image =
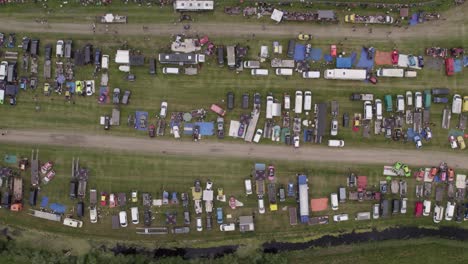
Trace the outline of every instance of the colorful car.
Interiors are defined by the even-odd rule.
[[[449,140],[448,138],[451,148],[454,149],[458,148],[458,145],[456,140],[454,136],[449,136]]]
[[[411,171],[408,166],[408,164],[407,166],[406,164],[402,166],[403,170],[404,173],[406,177],[410,177],[411,175]]]
[[[312,39],[312,35],[310,34],[299,34],[298,37],[299,40],[305,41],[310,40]]]
[[[80,95],[83,94],[83,89],[82,82],[80,81],[76,81],[75,84],[75,90],[76,94]]]
[[[337,46],[335,45],[331,45],[330,48],[330,55],[333,57],[337,57]]]
[[[403,165],[403,163],[401,162],[396,162],[393,166],[393,170],[394,172],[398,172],[402,169]]]
[[[107,202],[107,193],[105,192],[101,192],[101,196],[100,201],[101,206],[106,206]]]
[[[275,167],[272,165],[271,164],[268,168],[268,178],[271,182],[272,181],[275,179]]]
[[[391,53],[391,58],[392,64],[396,65],[398,64],[399,56],[399,52],[397,50],[393,50],[392,55]]]
[[[43,175],[47,174],[48,171],[52,169],[53,165],[53,162],[51,161],[49,161],[45,163],[41,168],[41,172]]]
[[[112,192],[109,196],[109,207],[111,208],[116,207],[116,201],[115,196]]]
[[[457,138],[458,144],[460,148],[461,150],[462,148],[462,150],[466,148],[466,145],[464,140],[462,136],[458,136]]]

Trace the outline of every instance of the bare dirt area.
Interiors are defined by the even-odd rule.
[[[457,36],[464,37],[467,31],[465,25],[467,21],[466,14],[468,14],[468,5],[466,4],[452,9],[444,13],[441,20],[429,22],[420,25],[409,27],[392,27],[378,26],[372,27],[356,26],[355,30],[349,25],[338,24],[334,25],[302,24],[291,24],[285,23],[276,25],[255,23],[250,24],[246,23],[229,24],[225,23],[192,23],[189,30],[185,30],[182,24],[177,23],[157,24],[136,24],[114,25],[106,26],[101,24],[97,26],[95,34],[143,35],[169,35],[177,33],[182,33],[205,34],[223,36],[290,36],[301,32],[312,33],[314,37],[323,38],[344,38],[391,39],[396,40],[406,38],[417,38],[423,37],[438,38],[446,36],[457,37]],[[92,26],[88,24],[72,23],[49,23],[43,24],[32,21],[16,21],[9,18],[0,18],[0,30],[20,32],[27,32],[79,34],[93,34]]]
[[[435,162],[447,161],[456,168],[468,169],[467,156],[459,153],[452,153],[429,151],[408,150],[404,151],[374,148],[365,149],[361,148],[354,148],[334,149],[322,146],[307,146],[296,149],[292,147],[280,146],[257,145],[238,143],[219,143],[204,141],[198,143],[187,141],[161,140],[103,135],[92,135],[88,134],[56,131],[14,130],[8,130],[7,134],[0,136],[0,143],[10,143],[40,145],[49,145],[69,147],[90,148],[123,151],[129,151],[135,153],[144,153],[169,155],[200,156],[219,158],[243,158],[300,161],[371,164],[389,164],[399,160],[411,165],[428,165]]]

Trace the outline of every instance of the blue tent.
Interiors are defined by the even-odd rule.
[[[310,53],[308,57],[307,58],[308,60],[317,61],[321,60],[322,56],[322,50],[318,48],[312,48]]]
[[[305,59],[305,46],[300,44],[296,44],[295,46],[294,59],[296,61],[301,61]]]
[[[351,57],[338,57],[336,60],[336,67],[339,68],[345,68],[347,69],[352,68],[352,61]]]
[[[48,203],[49,200],[47,196],[43,196],[41,202],[40,206],[44,208],[47,207]]]
[[[454,64],[454,72],[461,72],[463,67],[463,65],[461,64],[463,64],[461,59],[455,59]]]
[[[50,206],[49,206],[51,210],[52,210],[56,213],[62,214],[65,213],[66,209],[66,207],[64,205],[56,203],[52,203],[54,204],[50,204]]]
[[[214,122],[197,122],[195,123],[185,123],[184,128],[184,132],[182,132],[186,135],[192,135],[193,133],[193,128],[196,124],[197,125],[200,127],[200,132],[199,130],[200,135],[205,136],[210,136],[214,135]]]

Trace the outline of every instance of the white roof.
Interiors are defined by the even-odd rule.
[[[45,212],[36,210],[32,210],[31,209],[32,213],[31,215],[36,217],[48,220],[60,222],[61,220],[61,216],[56,214]]]
[[[238,131],[240,124],[240,122],[239,121],[231,120],[230,125],[229,132],[229,136],[236,138],[238,137],[237,134],[238,136]]]
[[[186,11],[194,10],[192,11],[199,10],[213,10],[214,8],[214,0],[176,0],[174,3],[174,8],[177,10],[188,10]]]
[[[277,22],[281,22],[284,12],[276,9],[275,8],[271,16],[271,19]]]
[[[273,103],[272,108],[272,116],[281,116],[281,103]]]
[[[300,216],[310,215],[309,214],[309,210],[308,191],[308,186],[305,184],[299,184],[299,188],[300,206]]]
[[[115,58],[115,62],[118,64],[129,64],[130,61],[129,56],[129,50],[117,50],[117,52]]]
[[[203,201],[212,201],[213,199],[213,190],[203,190]]]
[[[114,21],[114,15],[110,13],[109,13],[104,16],[105,22],[110,23]]]
[[[466,186],[466,175],[458,174],[456,176],[456,188],[459,189],[464,189]]]
[[[415,58],[416,65],[414,66],[409,66],[409,62],[408,55],[403,54],[399,54],[398,65],[398,67],[402,67],[404,68],[409,67],[409,68],[421,70],[421,67],[419,67],[419,62],[417,58]]]

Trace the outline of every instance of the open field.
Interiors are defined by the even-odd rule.
[[[277,169],[277,183],[286,185],[289,180],[295,180],[295,174],[303,172],[309,176],[309,193],[312,198],[327,197],[341,185],[347,184],[345,175],[349,169],[360,175],[368,175],[369,189],[375,190],[379,180],[383,180],[382,166],[359,164],[341,164],[338,168],[335,164],[308,162],[292,162],[261,160],[197,158],[181,156],[142,155],[128,152],[108,152],[77,148],[45,147],[41,145],[39,156],[41,161],[51,160],[55,162],[56,178],[50,183],[41,187],[39,197],[48,196],[50,203],[57,202],[67,205],[67,213],[76,203],[68,198],[68,185],[70,174],[71,157],[80,157],[80,163],[91,170],[88,187],[109,193],[125,192],[128,196],[131,190],[136,189],[140,192],[149,192],[155,197],[160,197],[163,190],[169,191],[188,192],[195,179],[200,179],[203,184],[210,178],[214,183],[214,188],[222,187],[227,196],[233,195],[246,205],[233,211],[226,205],[215,201],[215,207],[223,206],[224,212],[235,217],[244,214],[252,214],[256,209],[256,199],[252,196],[248,197],[244,195],[243,179],[249,177],[254,162],[273,163]],[[279,203],[279,211],[273,213],[268,211],[265,215],[255,214],[256,229],[255,233],[241,234],[237,232],[228,235],[218,231],[216,224],[211,231],[195,232],[193,220],[191,226],[192,232],[188,235],[179,235],[157,236],[157,241],[151,236],[139,236],[134,233],[133,225],[116,231],[111,229],[110,216],[118,212],[118,208],[111,209],[99,207],[101,217],[98,224],[90,224],[87,211],[83,220],[85,224],[82,229],[72,229],[57,223],[33,218],[27,215],[28,206],[20,213],[2,211],[1,224],[30,229],[40,226],[40,231],[61,235],[71,235],[81,239],[88,239],[100,241],[125,241],[142,245],[165,246],[182,246],[198,247],[237,243],[257,245],[263,241],[272,240],[302,242],[326,234],[333,235],[352,230],[365,231],[373,228],[382,229],[392,226],[414,226],[427,227],[434,226],[430,217],[415,219],[413,215],[415,196],[414,192],[415,180],[408,177],[408,214],[398,215],[383,219],[361,222],[351,221],[338,224],[331,223],[327,225],[313,226],[298,225],[290,227],[287,212],[282,210],[283,206],[296,205],[296,201],[290,198],[284,203]],[[179,226],[183,224],[182,210],[181,206],[166,206],[159,208],[152,207],[154,218],[153,226],[164,226],[164,213],[168,211],[176,211]],[[357,211],[370,211],[373,201],[357,202],[349,201],[340,205],[339,213],[349,213],[352,218]],[[15,154],[19,157],[30,155],[31,148],[19,145],[3,145],[0,151],[0,156],[7,154]],[[460,224],[444,221],[440,224],[466,228],[466,223]],[[29,171],[23,174],[25,189],[29,181]],[[332,210],[313,214],[314,215],[333,215]],[[410,164],[411,168],[417,168],[419,164]],[[127,210],[133,203],[127,203]],[[25,191],[26,200],[29,192]],[[84,202],[89,205],[87,197]],[[459,174],[465,171],[457,170]]]
[[[148,111],[151,115],[150,124],[156,121],[154,117],[162,100],[169,100],[169,111],[188,111],[200,108],[207,109],[212,102],[225,105],[223,101],[227,92],[234,91],[238,107],[242,94],[260,92],[264,98],[270,91],[276,98],[281,99],[283,93],[293,94],[296,89],[306,90],[311,89],[314,103],[336,100],[340,103],[340,114],[347,112],[352,116],[354,112],[362,112],[362,102],[351,102],[348,98],[352,92],[373,93],[379,98],[388,93],[393,95],[402,94],[407,90],[418,91],[435,87],[449,87],[454,92],[466,94],[467,75],[461,74],[448,78],[442,71],[425,70],[418,72],[418,79],[381,79],[377,87],[367,83],[324,80],[305,80],[297,76],[285,78],[272,75],[265,78],[251,76],[246,72],[238,74],[216,65],[215,58],[211,57],[204,65],[199,76],[163,76],[158,65],[158,76],[148,76],[147,67],[133,67],[132,71],[138,77],[135,82],[124,81],[124,74],[117,70],[115,64],[111,64],[110,73],[110,90],[116,87],[132,91],[130,105],[121,107],[121,126],[112,128],[108,133],[118,135],[131,135],[145,137],[146,133],[136,131],[132,128],[126,126],[126,117],[136,110]],[[40,112],[35,111],[36,102],[32,91],[20,92],[17,106],[13,108],[6,105],[0,107],[3,128],[27,128],[63,130],[82,130],[94,133],[105,133],[98,124],[99,116],[110,113],[113,106],[98,104],[96,98],[76,98],[73,104],[65,103],[62,97],[55,94],[49,97],[42,96],[43,81],[40,77],[40,83],[37,92],[37,102],[40,107]],[[114,55],[116,50],[127,40],[130,47],[141,51],[148,57],[157,56],[157,53],[168,49],[169,38],[140,37],[132,38],[113,36],[109,38],[102,36],[81,36],[79,40],[74,40],[74,47],[80,47],[87,43],[92,43],[106,54]],[[387,140],[381,135],[363,139],[361,133],[353,133],[350,128],[340,127],[338,137],[345,140],[347,145],[356,146],[374,145],[372,146],[412,149],[414,144],[404,144]],[[396,46],[403,52],[418,54],[423,52],[424,47],[434,44],[434,40],[427,38],[391,42],[378,40],[372,43],[377,49],[390,50]],[[423,145],[425,149],[441,149],[449,150],[447,139],[448,131],[440,129],[442,105],[434,105],[431,109],[431,120],[436,126],[432,126],[434,137],[432,142]],[[248,58],[255,59],[261,44],[269,44],[273,39],[242,38],[242,39],[216,38],[215,43],[227,45],[231,43],[239,43],[251,47]],[[340,48],[349,52],[358,51],[365,42],[357,39],[316,39],[313,46],[322,48],[326,52],[330,43],[341,43]],[[64,39],[63,34],[30,34],[31,37],[41,37],[41,50],[46,43],[54,43],[58,39]],[[76,67],[76,79],[86,80],[91,78],[93,68],[90,66]],[[437,46],[462,46],[467,37],[459,39],[437,40]],[[227,125],[230,119],[237,119],[241,113],[249,113],[237,107],[233,112],[227,114]],[[322,71],[327,67],[321,63],[314,63],[312,68]],[[458,119],[455,114],[452,119],[452,129],[456,126]],[[209,112],[206,120],[215,120],[215,115]],[[259,128],[264,126],[264,114],[259,122]],[[43,61],[40,57],[39,67],[41,76]],[[280,39],[285,48],[288,39]],[[94,81],[99,84],[100,75]],[[20,71],[19,76],[27,75]],[[234,140],[227,138],[223,141]]]

